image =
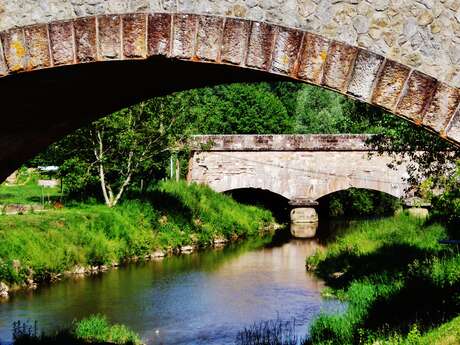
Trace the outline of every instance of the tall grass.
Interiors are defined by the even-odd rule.
[[[22,284],[29,278],[37,281],[52,280],[60,274],[77,266],[97,266],[118,263],[132,257],[142,257],[158,249],[175,248],[183,245],[192,244],[199,246],[208,246],[216,237],[228,239],[255,236],[273,221],[271,214],[267,211],[238,204],[229,197],[215,193],[206,187],[181,183],[163,182],[143,200],[127,201],[112,209],[102,205],[77,205],[61,210],[51,210],[45,213],[10,216],[0,216],[0,280],[9,283]]]
[[[53,344],[60,345],[77,345],[96,344],[103,345],[107,344],[128,345],[142,345],[140,337],[134,332],[125,326],[118,324],[111,324],[104,315],[92,315],[87,318],[74,322],[73,326],[69,329],[60,330],[48,335],[44,333],[38,334],[36,323],[32,326],[27,323],[23,323],[19,321],[14,323],[13,328],[13,335],[14,345],[49,345]]]
[[[438,241],[446,236],[446,231],[440,224],[425,225],[418,219],[405,215],[394,218],[361,223],[346,234],[338,238],[337,242],[307,259],[307,267],[323,278],[332,289],[335,295],[348,301],[348,311],[343,315],[320,315],[311,328],[311,344],[368,344],[376,335],[380,339],[390,339],[398,333],[403,342],[411,337],[415,340],[414,328],[421,334],[432,328],[449,321],[460,314],[460,256],[457,248],[440,245]]]

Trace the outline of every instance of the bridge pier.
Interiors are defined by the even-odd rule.
[[[296,199],[289,202],[292,207],[290,214],[290,218],[291,222],[290,229],[292,236],[298,238],[311,238],[315,237],[318,226],[319,220],[317,212],[315,207],[318,206],[318,202],[310,200],[302,199]]]
[[[427,218],[429,214],[429,210],[431,207],[431,203],[423,201],[422,199],[418,198],[409,198],[404,201],[404,207],[405,211],[409,213],[410,215],[414,217],[423,219]]]

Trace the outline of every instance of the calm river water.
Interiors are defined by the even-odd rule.
[[[6,303],[0,304],[0,344],[11,343],[11,323],[17,320],[36,320],[40,328],[46,330],[67,326],[76,318],[80,319],[94,313],[104,313],[111,321],[125,324],[139,333],[147,344],[233,344],[237,333],[245,327],[259,321],[279,318],[283,320],[295,318],[298,334],[305,335],[308,324],[322,310],[334,312],[343,308],[338,302],[323,300],[319,294],[324,284],[305,271],[305,258],[318,247],[317,242],[306,240],[291,240],[285,243],[267,245],[257,249],[247,243],[217,250],[193,254],[188,256],[172,257],[159,261],[125,267],[86,279],[64,281],[28,294],[17,294]]]

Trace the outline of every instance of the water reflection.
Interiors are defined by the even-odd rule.
[[[305,258],[313,253],[319,245],[316,241],[292,240],[286,243],[281,242],[255,249],[260,243],[247,243],[217,251],[212,251],[184,256],[167,258],[162,261],[130,266],[88,279],[64,281],[48,288],[43,288],[31,294],[14,296],[8,303],[0,305],[0,342],[10,341],[10,324],[17,319],[37,320],[40,326],[46,329],[69,325],[74,318],[81,318],[93,313],[105,313],[112,321],[126,324],[139,333],[148,344],[232,344],[237,332],[248,325],[261,320],[274,319],[278,315],[283,319],[296,318],[298,332],[304,336],[308,324],[321,309],[340,309],[338,302],[321,300],[320,294],[323,283],[305,271]]]

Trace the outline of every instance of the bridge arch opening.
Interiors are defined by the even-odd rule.
[[[239,188],[237,189],[230,190],[223,192],[240,203],[251,205],[260,206],[269,210],[270,210],[278,223],[288,223],[290,219],[289,214],[290,208],[288,199],[277,193],[265,189],[255,188]]]
[[[395,196],[385,192],[373,189],[357,188],[352,187],[347,189],[338,190],[323,196],[317,200],[319,204],[318,209],[321,218],[337,217],[350,218],[376,217],[380,217],[393,215],[396,210],[401,206],[401,200]]]
[[[2,113],[11,115],[4,117],[0,134],[0,178],[4,178],[26,160],[64,135],[97,118],[146,98],[191,88],[235,81],[260,80],[288,78],[328,88],[352,98],[384,108],[392,113],[438,134],[457,145],[460,143],[460,90],[403,64],[366,50],[303,30],[260,22],[229,17],[190,14],[152,13],[140,13],[100,15],[14,28],[1,33],[0,62],[0,92],[7,101],[2,104]]]

